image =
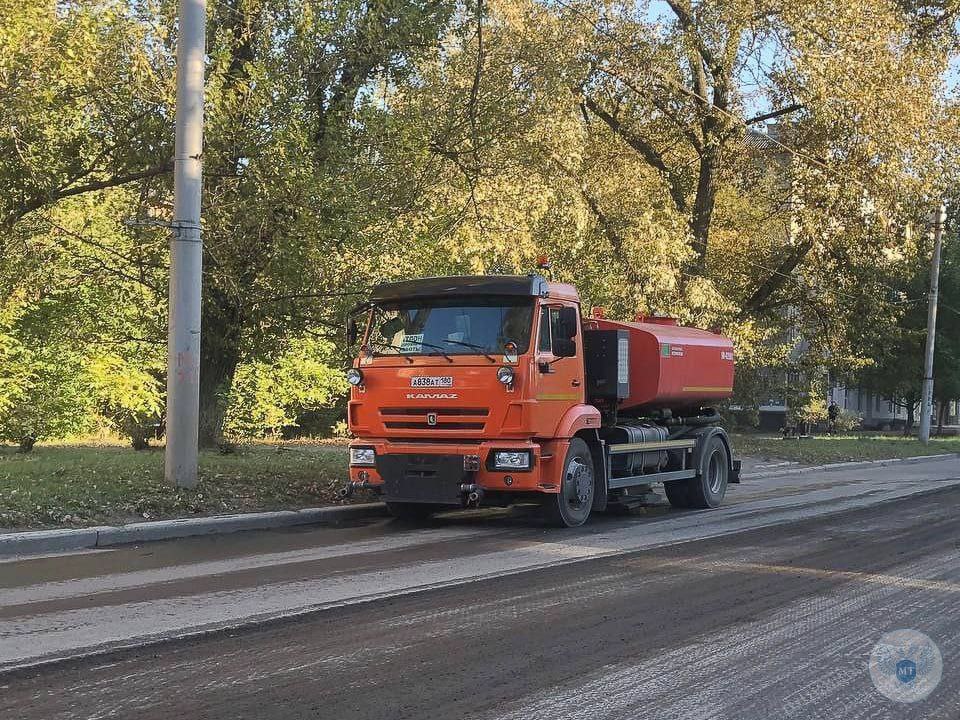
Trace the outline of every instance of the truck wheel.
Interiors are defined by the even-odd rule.
[[[388,510],[394,518],[411,521],[423,520],[430,516],[435,510],[434,506],[428,504],[404,502],[388,502],[386,504]]]
[[[675,508],[689,508],[690,504],[687,492],[687,485],[691,482],[696,481],[696,477],[692,480],[671,481],[663,484],[666,496],[671,506]]]
[[[595,488],[593,460],[588,446],[581,438],[572,438],[564,462],[560,493],[546,495],[543,502],[543,510],[546,521],[551,525],[558,527],[576,527],[585,523],[591,512]]]
[[[724,498],[728,483],[730,463],[726,446],[719,436],[714,435],[707,443],[701,459],[701,466],[699,476],[686,481],[686,491],[689,507],[705,509],[718,507]]]

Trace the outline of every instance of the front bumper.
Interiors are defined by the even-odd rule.
[[[377,491],[388,501],[429,503],[450,505],[463,504],[469,491],[465,485],[482,492],[517,493],[555,493],[560,489],[550,479],[553,466],[554,448],[539,443],[516,441],[489,441],[482,443],[407,443],[359,440],[354,445],[374,448],[376,452],[376,466],[350,466],[350,482],[353,487]],[[530,469],[499,470],[491,469],[491,453],[504,450],[530,452],[532,460]]]

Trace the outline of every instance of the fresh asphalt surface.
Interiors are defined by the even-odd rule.
[[[348,528],[249,533],[0,562],[0,718],[518,718],[735,718],[739,720],[801,719],[960,718],[960,460],[949,460],[755,480],[731,488],[725,508],[700,513],[654,508],[628,517],[603,517],[576,531],[545,530],[520,513],[449,516],[419,528],[382,520]],[[894,704],[875,689],[866,668],[871,649],[883,633],[899,628],[917,629],[935,640],[943,656],[943,680],[929,698],[913,704]]]

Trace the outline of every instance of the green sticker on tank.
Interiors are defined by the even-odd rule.
[[[665,357],[669,357],[671,353],[671,349],[669,344],[661,344],[661,356]]]

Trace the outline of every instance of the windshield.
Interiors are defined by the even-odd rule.
[[[375,306],[368,341],[376,355],[402,354],[406,355],[502,353],[506,343],[515,343],[518,355],[528,350],[531,333],[533,310],[533,298],[511,298],[477,299],[420,299]]]

